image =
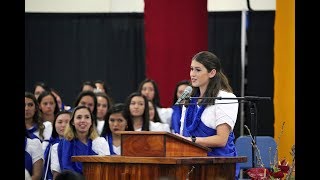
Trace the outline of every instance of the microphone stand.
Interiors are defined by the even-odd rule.
[[[251,125],[253,136],[254,141],[252,143],[256,143],[257,130],[258,126],[257,123],[258,125],[257,116],[257,109],[256,102],[250,101],[249,100],[248,104],[250,115]],[[256,167],[256,162],[254,161],[255,153],[255,149],[252,145],[252,167]],[[252,144],[254,145],[256,144]]]
[[[240,100],[244,102],[248,102],[249,112],[250,112],[251,128],[253,130],[251,130],[254,141],[251,142],[254,143],[256,142],[257,130],[258,126],[257,115],[257,109],[256,102],[262,100],[271,100],[271,98],[269,97],[248,96],[243,96],[245,97],[189,97],[189,99],[207,99],[226,100]],[[252,158],[253,156],[252,163],[252,167],[256,167],[254,166],[256,165],[254,159],[255,155],[254,151],[255,151],[254,147],[252,145]]]

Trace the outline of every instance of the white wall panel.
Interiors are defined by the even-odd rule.
[[[25,0],[25,12],[41,12],[66,13],[71,12],[69,13],[79,12],[88,13],[92,12],[94,13],[123,12],[144,12],[144,0]],[[207,7],[208,11],[236,11],[247,10],[247,0],[208,0],[208,5]],[[250,0],[250,5],[253,10],[276,10],[276,0]]]

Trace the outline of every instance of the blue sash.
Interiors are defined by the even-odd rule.
[[[60,137],[56,138],[51,137],[49,141],[49,143],[44,152],[44,163],[43,174],[43,178],[45,177],[46,169],[47,171],[47,167],[48,165],[48,170],[47,172],[46,179],[53,179],[53,175],[51,171],[51,162],[50,164],[51,160],[50,158],[49,160],[49,153],[51,149],[52,145],[57,144],[55,143],[59,143],[60,139],[58,138]]]
[[[171,122],[171,129],[175,130],[174,131],[174,133],[180,133],[180,129],[181,123],[180,121],[181,117],[182,107],[179,105],[173,105],[172,108],[173,110]]]
[[[82,163],[80,162],[72,162],[71,159],[72,156],[83,155],[97,155],[92,149],[92,140],[88,138],[88,142],[87,145],[82,143],[82,142],[77,139],[74,139],[70,141],[63,139],[59,142],[58,149],[58,154],[61,171],[66,170],[70,170],[75,171],[81,174],[82,174]]]
[[[116,154],[113,150],[113,146],[112,133],[110,133],[107,135],[109,147],[110,153],[110,155],[116,155]]]
[[[30,138],[31,139],[32,139],[36,138],[40,140],[41,143],[42,141],[42,139],[41,139],[33,133],[36,132],[38,129],[38,125],[34,125],[31,129],[27,129],[27,132]]]

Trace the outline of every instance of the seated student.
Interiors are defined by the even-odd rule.
[[[44,82],[39,82],[41,81],[37,82],[34,84],[34,86],[33,93],[37,100],[39,96],[42,92],[46,91],[50,91],[50,89],[46,83]]]
[[[166,123],[162,123],[159,117],[158,113],[155,109],[155,107],[152,101],[149,100],[148,103],[149,108],[150,126],[150,131],[162,131],[171,132],[170,129],[169,125]]]
[[[81,91],[76,98],[74,103],[74,107],[81,106],[87,106],[90,110],[93,116],[92,117],[93,121],[94,119],[95,126],[97,129],[97,104],[98,106],[97,98],[96,94],[92,91]],[[74,109],[70,110],[73,111],[73,110]]]
[[[43,150],[45,150],[48,144],[49,144],[49,140],[51,136],[52,132],[52,128],[54,119],[56,114],[60,111],[58,105],[57,101],[55,97],[52,93],[48,91],[45,91],[41,93],[38,98],[39,108],[41,113],[41,117],[42,117],[44,123],[46,122],[50,122],[51,128],[50,136],[43,140],[42,143]]]
[[[49,91],[45,91],[41,93],[38,98],[39,107],[41,114],[42,118],[44,122],[49,121],[53,124],[54,116],[60,111],[56,97]]]
[[[59,109],[61,110],[59,111],[68,110],[66,111],[71,111],[71,106],[65,105],[60,95],[57,90],[56,90],[52,88],[51,87],[50,91],[55,97],[57,101]]]
[[[73,162],[71,159],[72,156],[81,155],[110,155],[109,145],[105,138],[99,136],[93,121],[91,111],[88,107],[84,106],[78,106],[74,108],[71,119],[68,124],[65,130],[64,134],[64,138],[58,144],[57,149],[52,148],[51,157],[51,168],[54,177],[64,170],[71,170],[82,174],[82,162]]]
[[[151,79],[146,79],[140,83],[138,90],[142,95],[146,96],[148,100],[151,100],[154,104],[159,115],[161,122],[171,125],[171,119],[172,111],[173,111],[171,107],[167,107],[167,108],[161,106],[160,103],[160,97],[158,87],[155,81]]]
[[[118,131],[133,131],[132,121],[128,121],[128,114],[125,110],[125,105],[122,103],[118,103],[111,106],[106,115],[106,122],[104,125],[101,135],[101,137],[105,137],[108,142],[111,156],[112,155],[121,155],[121,135],[115,133]]]
[[[54,121],[53,122],[53,129],[51,137],[49,141],[49,143],[44,152],[44,159],[45,161],[44,166],[44,170],[43,179],[46,180],[51,180],[53,179],[53,175],[51,171],[51,151],[53,146],[57,146],[59,142],[63,137],[64,135],[64,131],[69,122],[71,118],[71,112],[65,111],[66,110],[58,112],[58,113],[55,117]]]
[[[95,93],[97,100],[97,117],[95,123],[95,124],[97,128],[98,134],[101,135],[102,130],[106,121],[107,121],[106,116],[106,115],[108,111],[112,105],[112,101],[111,99],[106,93],[102,92],[97,92]]]
[[[109,88],[110,90],[109,86],[107,87],[105,82],[101,80],[97,80],[95,81],[94,82],[94,83],[96,87],[95,92],[103,92],[109,95],[110,95],[109,92]]]
[[[148,101],[146,97],[139,92],[133,92],[127,97],[125,105],[126,107],[125,111],[129,113],[129,115],[128,120],[132,122],[134,130],[135,131],[149,131],[150,127],[149,126],[150,123],[148,122],[150,121],[149,116],[149,112]]]
[[[95,84],[93,82],[89,81],[84,81],[81,86],[80,92],[83,91],[90,91],[94,92],[94,91],[96,88]]]
[[[25,131],[25,169],[26,169],[33,180],[40,180],[42,176],[43,160],[43,154],[42,145],[39,139],[37,138],[31,139],[27,131]]]
[[[78,95],[74,103],[74,107],[80,106],[80,105],[89,107],[90,110],[93,116],[94,122],[95,122],[97,114],[97,98],[94,92],[92,91],[81,91]]]
[[[28,135],[31,139],[36,138],[37,138],[41,141],[43,149],[45,149],[46,145],[48,144],[47,140],[49,140],[51,136],[52,130],[52,123],[49,121],[43,122],[43,120],[41,117],[41,112],[39,104],[35,96],[30,92],[25,92],[25,125]]]

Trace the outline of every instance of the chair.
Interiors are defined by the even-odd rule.
[[[273,163],[275,157],[277,145],[273,137],[267,136],[256,136],[256,138],[255,140],[260,152],[261,158],[265,168],[269,168],[269,170],[274,163],[274,162]],[[255,158],[255,162],[257,162],[256,157]],[[276,161],[275,163],[277,163],[277,158],[276,156]]]
[[[237,138],[235,142],[235,146],[237,151],[238,156],[246,156],[247,158],[247,162],[239,163],[240,170],[241,169],[248,169],[252,167],[253,160],[252,147],[251,143],[252,141],[250,137],[251,136],[241,136]]]
[[[276,151],[277,145],[273,137],[267,136],[256,136],[255,138],[256,144],[260,152],[261,159],[263,163],[265,168],[271,168],[271,164],[273,164],[274,159]],[[253,150],[251,142],[252,140],[250,136],[241,136],[236,139],[235,144],[237,150],[238,156],[247,156],[247,162],[241,163],[239,163],[240,168],[243,169],[248,169],[253,167],[253,163],[256,167],[257,163],[257,159],[255,155],[253,158],[252,150]]]
[[[241,180],[243,176],[243,170],[246,170],[251,168],[254,166],[258,167],[257,166],[257,159],[255,155],[253,158],[253,148],[252,143],[251,145],[252,140],[250,136],[241,136],[236,139],[235,143],[236,151],[237,149],[238,156],[246,156],[247,158],[247,162],[242,163],[238,163],[241,171],[240,178]],[[265,167],[270,169],[271,167],[271,163],[273,163],[277,145],[273,137],[267,136],[256,136],[255,138],[256,144],[260,152],[261,159]]]

